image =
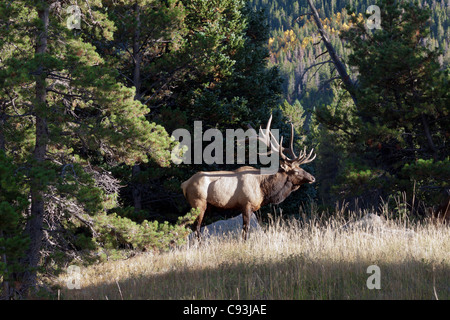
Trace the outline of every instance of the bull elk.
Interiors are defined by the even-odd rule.
[[[280,163],[278,171],[274,174],[261,174],[261,170],[250,166],[241,167],[233,171],[198,172],[189,179],[181,184],[184,196],[193,208],[198,208],[200,212],[192,227],[200,241],[200,229],[204,214],[208,206],[212,206],[223,209],[232,209],[242,211],[243,221],[243,229],[242,236],[245,241],[248,234],[250,217],[254,211],[267,204],[278,204],[282,202],[293,192],[299,189],[302,184],[315,182],[315,178],[310,174],[302,169],[300,165],[308,163],[314,160],[317,155],[312,156],[314,149],[308,154],[305,149],[297,156],[294,152],[293,144],[294,134],[293,126],[291,123],[291,131],[290,148],[284,148],[282,144],[283,138],[278,143],[270,131],[272,117],[271,115],[264,134],[262,133],[255,137],[264,143],[271,150],[267,153],[277,152],[280,157]]]

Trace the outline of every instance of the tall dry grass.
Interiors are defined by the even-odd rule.
[[[213,238],[198,245],[187,245],[163,254],[146,253],[123,261],[113,261],[81,269],[81,289],[67,290],[67,275],[58,278],[57,283],[61,289],[60,299],[450,299],[450,228],[436,225],[430,222],[413,222],[403,219],[386,219],[381,227],[352,223],[358,219],[358,215],[345,216],[343,210],[329,216],[315,216],[303,222],[293,219],[274,219],[260,232],[251,234],[247,242],[231,236],[224,239]],[[367,269],[371,264],[380,267],[380,289],[368,289],[366,283],[369,276]]]

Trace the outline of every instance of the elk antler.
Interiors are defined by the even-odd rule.
[[[291,122],[291,129],[290,148],[286,148],[282,146],[283,136],[280,137],[280,142],[278,142],[271,132],[270,128],[272,120],[272,114],[269,119],[265,131],[260,126],[260,133],[256,138],[261,141],[271,149],[269,152],[265,153],[266,155],[270,154],[274,152],[279,152],[281,158],[285,161],[290,163],[299,165],[309,163],[313,161],[316,157],[316,153],[312,159],[311,157],[314,150],[313,148],[310,153],[306,156],[306,146],[302,152],[297,156],[294,151],[294,127]],[[290,158],[285,155],[283,151],[287,151],[290,155]],[[253,129],[249,124],[248,126]]]
[[[268,147],[270,148],[270,151],[269,151],[265,153],[259,153],[257,154],[263,155],[267,155],[271,154],[275,152],[278,153],[278,151],[283,159],[287,158],[282,152],[284,148],[282,146],[283,137],[281,137],[280,142],[280,144],[273,135],[270,128],[272,120],[272,115],[271,115],[266,126],[266,129],[263,130],[260,125],[259,131],[259,135],[257,134],[253,137],[262,142]],[[251,129],[253,129],[251,125],[247,125]]]
[[[284,159],[288,157],[284,157],[283,159],[291,163],[294,163],[298,165],[309,163],[313,161],[316,157],[316,153],[311,159],[314,149],[313,148],[307,156],[306,152],[306,148],[305,146],[303,152],[300,152],[299,156],[296,156],[294,150],[294,127],[292,123],[291,124],[291,133],[290,144],[290,148],[285,148],[281,147],[280,149],[280,153],[281,155],[282,150],[287,150],[292,155],[292,159]]]
[[[313,161],[316,157],[316,153],[311,159],[314,149],[312,149],[310,153],[307,156],[306,153],[306,146],[303,151],[304,152],[300,152],[299,156],[295,159],[295,162],[299,165],[309,163]]]

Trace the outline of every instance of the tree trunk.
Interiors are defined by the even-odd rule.
[[[433,142],[429,127],[428,122],[426,115],[422,113],[421,115],[422,123],[424,127],[424,131],[428,144],[429,149],[432,151],[434,160],[437,160],[437,149],[435,146],[434,142]]]
[[[132,171],[132,194],[135,211],[138,211],[142,209],[142,194],[141,190],[142,188],[140,183],[136,181],[136,180],[140,179],[138,178],[140,171],[140,166],[137,164],[133,166]]]
[[[133,83],[135,87],[136,91],[135,96],[135,100],[141,100],[141,78],[140,73],[141,63],[140,40],[140,8],[137,2],[134,6],[135,13],[136,25],[135,31],[133,37],[133,59],[134,63],[133,78]],[[142,194],[141,190],[142,188],[140,183],[133,181],[132,184],[132,195],[134,207],[136,211],[141,210],[142,208]],[[137,180],[136,179],[140,172],[140,168],[139,164],[135,164],[132,169],[132,174],[133,180]]]
[[[4,278],[3,279],[2,283],[3,291],[3,295],[1,298],[1,299],[8,300],[10,299],[10,290],[9,281]],[[5,253],[3,253],[0,260],[4,265],[6,274],[8,273],[7,262],[7,258]],[[2,238],[4,237],[3,232],[4,231],[0,230],[0,238]],[[4,250],[4,248],[1,249]]]
[[[134,63],[133,78],[133,83],[136,89],[135,100],[141,100],[141,78],[140,73],[141,63],[140,40],[140,30],[141,26],[140,21],[140,8],[137,2],[135,5],[135,12],[136,26],[135,31],[133,37],[133,59]]]
[[[39,262],[40,256],[40,252],[43,236],[44,202],[43,198],[44,194],[43,191],[44,187],[40,181],[34,177],[32,177],[30,190],[31,198],[31,207],[30,214],[25,229],[25,234],[30,238],[30,245],[26,253],[24,260],[24,266],[26,270],[21,276],[19,280],[21,284],[20,292],[23,297],[27,297],[29,293],[29,289],[37,286],[36,272]],[[45,159],[48,140],[48,130],[46,116],[46,78],[44,72],[44,66],[41,65],[36,76],[35,95],[35,104],[34,108],[36,125],[36,138],[33,156],[36,165],[39,166]],[[47,45],[49,18],[49,6],[43,5],[46,6],[38,11],[38,17],[42,23],[42,27],[37,34],[35,54],[37,55],[44,54],[47,50]]]
[[[5,114],[1,113],[0,116],[0,150],[5,150],[5,140],[4,133],[3,129],[6,122],[4,118],[5,118]]]
[[[325,45],[329,55],[333,62],[339,75],[343,82],[347,90],[350,94],[356,106],[357,104],[357,99],[355,93],[355,85],[351,80],[346,70],[345,65],[341,62],[334,49],[334,48],[328,38],[326,33],[324,29],[318,13],[312,1],[313,0],[308,0],[308,3],[311,10],[311,13],[318,28],[321,38]]]

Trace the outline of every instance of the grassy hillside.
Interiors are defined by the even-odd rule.
[[[161,255],[143,254],[125,261],[113,261],[81,269],[81,289],[67,290],[67,275],[60,276],[54,283],[60,290],[60,299],[442,299],[450,299],[450,245],[449,241],[450,227],[437,226],[430,222],[418,223],[397,219],[391,219],[382,213],[384,221],[381,226],[373,225],[369,227],[351,222],[357,220],[357,215],[353,214],[345,219],[343,210],[330,216],[314,217],[303,224],[296,220],[275,219],[259,233],[252,234],[249,241],[245,242],[231,238],[219,240],[213,239],[200,246],[183,247]],[[367,281],[371,274],[367,273],[367,268],[373,264],[380,268],[380,289],[368,289]]]

